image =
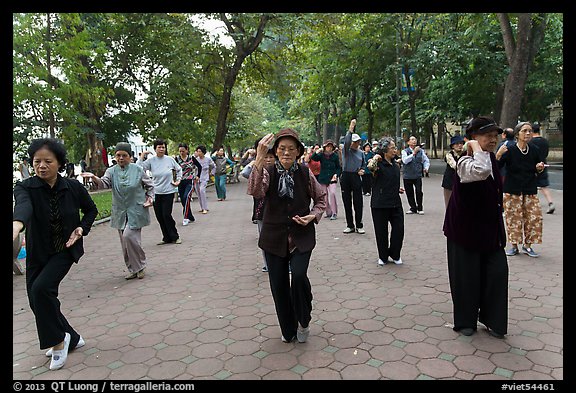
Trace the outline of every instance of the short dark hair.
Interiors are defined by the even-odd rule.
[[[67,157],[66,159],[67,152],[65,146],[58,140],[54,138],[42,138],[40,139],[34,139],[28,148],[28,154],[31,162],[33,162],[34,156],[39,149],[45,148],[51,151],[55,156],[59,164],[59,171],[64,171],[66,168]]]
[[[196,149],[196,150],[200,150],[204,153],[202,154],[206,154],[207,151],[206,146],[202,145],[198,145]]]
[[[187,150],[189,150],[188,144],[184,143],[179,143],[178,148],[182,147],[186,149]]]
[[[514,130],[511,128],[506,128],[505,130],[504,128],[504,133],[507,140],[514,140]]]
[[[540,134],[540,127],[539,123],[536,122],[532,124],[532,132],[535,133]]]
[[[154,149],[156,149],[156,147],[160,145],[164,145],[165,147],[165,154],[168,154],[167,146],[167,142],[163,139],[159,138],[155,140],[153,144]]]

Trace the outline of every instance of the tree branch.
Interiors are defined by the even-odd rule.
[[[504,13],[497,13],[497,15],[500,25],[504,43],[508,63],[511,67],[513,60],[516,46],[508,14]]]

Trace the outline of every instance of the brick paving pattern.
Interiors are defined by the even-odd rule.
[[[339,219],[332,221],[323,219],[317,227],[317,246],[313,252],[309,272],[314,297],[310,337],[307,343],[282,343],[266,272],[261,272],[261,252],[257,247],[257,226],[250,221],[253,198],[245,193],[247,181],[227,185],[228,200],[217,203],[213,187],[208,190],[209,214],[195,213],[196,221],[183,228],[181,205],[175,202],[173,214],[183,243],[158,246],[162,234],[151,210],[152,224],[143,229],[142,239],[148,262],[145,278],[128,281],[116,230],[110,228],[108,222],[95,226],[85,241],[85,255],[62,282],[59,296],[65,316],[86,341],[86,345],[70,353],[64,369],[49,371],[49,358],[39,349],[35,323],[27,301],[24,276],[13,276],[13,380],[182,380],[365,379],[423,380],[432,379],[563,380],[563,192],[552,190],[557,208],[554,215],[544,214],[543,244],[533,246],[541,255],[538,259],[522,255],[509,258],[509,333],[503,341],[490,337],[480,323],[477,333],[469,338],[452,331],[452,305],[447,274],[445,238],[441,230],[444,216],[441,175],[433,174],[423,179],[425,215],[405,215],[404,265],[388,264],[379,268],[368,197],[364,197],[364,223],[366,234],[345,234],[344,208],[339,197]],[[408,203],[402,195],[405,212]],[[196,200],[194,210],[200,210]]]

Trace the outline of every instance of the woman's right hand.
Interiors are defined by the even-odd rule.
[[[81,172],[80,175],[84,178],[90,178],[88,179],[95,177],[95,175],[93,173],[89,172]]]
[[[496,158],[499,159],[508,151],[508,148],[506,144],[505,143],[501,145],[501,146],[496,153]]]

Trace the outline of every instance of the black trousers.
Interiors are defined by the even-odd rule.
[[[26,269],[26,278],[27,292],[30,306],[35,316],[37,331],[39,339],[40,349],[50,348],[62,342],[67,331],[71,336],[70,350],[74,349],[79,340],[80,336],[70,325],[60,310],[60,302],[58,298],[59,285],[69,271],[74,262],[67,249],[66,250],[51,256],[41,262],[28,259]]]
[[[403,179],[405,191],[411,211],[415,212],[423,210],[423,201],[422,182],[422,178],[418,178],[416,179]]]
[[[379,259],[386,262],[389,256],[395,260],[399,260],[403,243],[404,233],[404,213],[401,206],[396,208],[371,208]],[[389,223],[391,228],[389,240]]]
[[[372,174],[366,174],[361,176],[362,190],[362,191],[364,194],[371,193],[372,185],[372,178],[373,178]]]
[[[308,327],[311,320],[312,303],[313,295],[312,297],[311,285],[307,275],[307,272],[312,251],[301,252],[297,249],[285,257],[282,257],[265,251],[265,256],[268,267],[268,272],[271,290],[275,305],[276,311],[282,334],[285,338],[289,340],[295,336],[299,322],[304,327]],[[292,277],[290,282],[289,265],[290,264]]]
[[[163,236],[162,240],[167,243],[174,243],[179,237],[176,227],[176,224],[172,216],[172,212],[174,200],[174,193],[169,194],[156,194],[154,203],[153,204],[155,215],[159,224]]]
[[[362,184],[360,175],[354,172],[342,172],[341,179],[340,177],[341,185],[342,199],[346,216],[347,227],[352,228],[362,228],[363,226],[362,220],[363,214],[363,205]],[[354,212],[353,214],[352,207],[354,207]]]
[[[447,245],[448,269],[453,306],[454,322],[454,330],[459,330],[466,327],[476,329],[478,320],[479,321],[499,334],[507,334],[508,298],[508,262],[503,248],[493,252],[478,252],[468,249],[448,240]]]

